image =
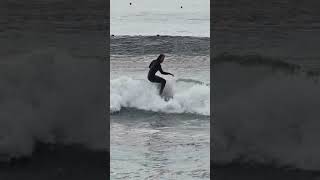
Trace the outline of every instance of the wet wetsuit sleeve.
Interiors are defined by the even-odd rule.
[[[168,75],[172,73],[165,72],[163,71],[161,65],[159,63],[159,70],[161,74]]]

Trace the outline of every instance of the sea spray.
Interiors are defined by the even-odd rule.
[[[159,91],[155,83],[151,83],[146,80],[139,80],[124,76],[117,78],[111,80],[110,85],[110,108],[111,112],[120,111],[122,107],[136,108],[142,110],[146,110],[159,112],[174,113],[194,113],[202,115],[209,115],[210,109],[210,88],[208,85],[204,85],[192,83],[178,81],[173,89],[169,89],[174,91],[174,98],[166,102],[158,95]],[[170,82],[172,87],[174,82]]]

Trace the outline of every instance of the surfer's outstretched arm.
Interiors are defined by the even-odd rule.
[[[163,71],[161,65],[159,68],[160,73],[166,75],[170,75],[174,76],[174,75],[168,72],[165,72]]]

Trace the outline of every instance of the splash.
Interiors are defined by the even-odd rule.
[[[142,110],[170,113],[193,113],[203,115],[209,115],[210,111],[210,88],[208,85],[204,85],[179,81],[175,82],[174,80],[168,81],[169,88],[163,91],[167,93],[173,94],[173,99],[166,102],[158,95],[158,88],[155,83],[151,83],[145,80],[139,80],[133,79],[129,77],[124,76],[119,78],[111,80],[110,97],[110,108],[111,112],[120,111],[122,107],[136,108]]]

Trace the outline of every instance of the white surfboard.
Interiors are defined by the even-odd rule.
[[[166,84],[162,93],[161,98],[162,96],[164,100],[167,101],[168,101],[174,97],[174,93],[175,81],[173,78],[168,79],[170,78],[166,79]]]

